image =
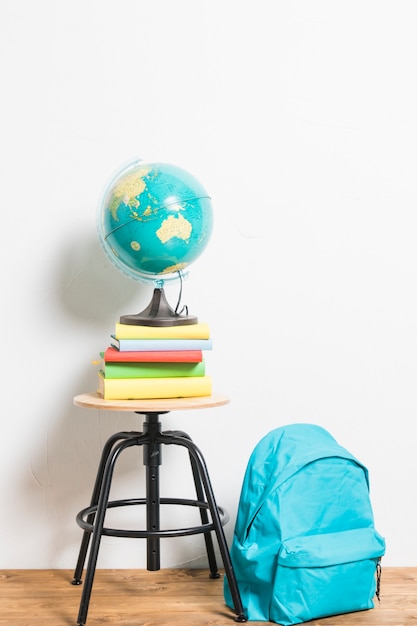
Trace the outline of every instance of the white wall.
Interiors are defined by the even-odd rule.
[[[359,1],[238,2],[179,0],[74,0],[65,2],[17,0],[0,4],[2,229],[2,370],[0,568],[73,568],[82,531],[75,524],[75,513],[88,503],[99,452],[109,433],[141,426],[134,415],[83,410],[73,406],[73,395],[95,389],[96,368],[92,364],[121,314],[140,311],[150,299],[151,288],[135,283],[111,266],[100,249],[95,228],[96,203],[111,174],[132,157],[172,162],[192,171],[211,192],[215,210],[215,229],[211,242],[185,284],[183,302],[213,329],[214,349],[207,359],[216,390],[230,395],[231,405],[209,411],[172,413],[164,418],[164,427],[187,430],[204,451],[218,500],[232,513],[226,536],[231,537],[243,475],[250,452],[264,433],[283,424],[301,421],[320,423],[369,467],[376,524],[387,541],[386,566],[416,566],[417,554],[413,488],[416,471],[415,440],[417,353],[416,145],[417,139],[416,36],[417,5],[411,0]],[[100,553],[100,567],[145,567],[142,541],[106,539]],[[165,541],[162,554],[163,565],[204,564],[203,540],[199,537]],[[121,462],[119,492],[137,496],[143,469],[139,454]],[[166,490],[178,493],[189,474],[175,450],[165,449]],[[175,301],[177,288],[169,287],[168,297]]]

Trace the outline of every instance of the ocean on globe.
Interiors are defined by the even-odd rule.
[[[200,256],[208,244],[213,228],[213,213],[211,199],[202,184],[189,172],[177,166],[165,163],[149,163],[136,159],[124,167],[113,177],[106,189],[98,206],[97,225],[100,242],[108,258],[118,269],[132,278],[145,283],[172,280],[186,274],[190,265]]]

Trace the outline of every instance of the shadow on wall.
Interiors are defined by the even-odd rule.
[[[106,258],[96,237],[78,237],[62,253],[58,271],[50,282],[54,291],[53,298],[63,313],[61,321],[79,338],[74,350],[69,346],[64,379],[55,393],[48,393],[48,403],[40,409],[41,415],[32,414],[31,419],[43,426],[28,452],[28,460],[15,497],[16,519],[26,537],[36,534],[45,545],[35,548],[34,552],[41,550],[41,561],[27,566],[74,568],[82,532],[75,522],[75,514],[89,502],[103,444],[112,433],[124,430],[141,430],[142,418],[133,414],[83,409],[73,406],[73,396],[95,388],[97,368],[89,366],[90,350],[94,355],[97,343],[110,335],[115,320],[121,311],[129,313],[140,311],[149,299],[150,289],[121,274]],[[129,483],[128,473],[144,472],[141,458],[126,453],[117,465],[117,473],[123,474],[123,482]],[[19,555],[19,550],[29,552],[23,541],[21,546],[14,549],[15,556],[24,562],[32,556]],[[85,355],[80,354],[79,366],[76,355],[80,345],[85,347]],[[81,329],[78,336],[77,326]]]
[[[50,425],[44,439],[33,452],[30,463],[30,473],[26,472],[21,490],[21,498],[30,512],[30,526],[37,527],[42,526],[43,530],[40,534],[46,543],[42,552],[46,560],[39,567],[55,567],[70,568],[74,567],[82,531],[76,524],[75,517],[78,511],[89,503],[102,448],[108,437],[115,432],[124,431],[141,430],[142,423],[139,416],[129,413],[107,412],[79,408],[73,405],[74,392],[68,394],[64,401],[55,401],[55,405],[48,404],[48,416],[42,416]],[[122,482],[128,485],[130,473],[140,476],[144,470],[140,459],[126,453],[118,463],[115,478],[122,476]],[[82,374],[74,386],[83,385]]]
[[[108,332],[120,310],[125,313],[133,313],[138,312],[146,306],[150,298],[152,292],[151,288],[136,281],[124,274],[113,266],[102,249],[97,237],[78,237],[62,254],[59,274],[55,278],[56,290],[58,301],[65,314],[76,320],[80,320],[88,325],[97,324]]]

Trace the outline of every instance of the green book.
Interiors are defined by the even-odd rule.
[[[103,363],[102,370],[106,379],[139,378],[159,378],[182,377],[201,377],[205,375],[205,361],[196,363],[182,362],[108,362]]]

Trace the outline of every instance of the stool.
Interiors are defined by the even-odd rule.
[[[206,548],[211,578],[219,578],[219,574],[212,539],[212,531],[215,532],[233,601],[237,622],[246,622],[236,579],[223,529],[229,518],[228,513],[216,503],[205,461],[201,452],[188,435],[181,431],[163,431],[159,416],[175,409],[193,409],[220,406],[230,402],[226,397],[220,395],[205,397],[146,400],[104,400],[95,393],[87,393],[74,397],[74,404],[80,407],[120,411],[131,411],[144,416],[143,432],[118,432],[108,439],[103,449],[93,490],[90,505],[79,512],[76,518],[77,523],[84,531],[72,585],[82,584],[82,575],[88,551],[89,555],[77,622],[78,626],[84,626],[86,622],[101,539],[102,535],[129,538],[145,538],[147,542],[147,570],[154,571],[160,570],[160,538],[203,534]],[[161,498],[159,492],[159,468],[161,464],[161,444],[183,446],[188,452],[197,499],[171,498]],[[109,501],[110,491],[115,464],[121,453],[132,446],[143,446],[143,462],[146,468],[146,496],[142,498],[133,498]],[[104,527],[107,509],[145,504],[146,510],[146,530],[129,530]],[[199,508],[201,525],[175,529],[160,529],[160,505],[183,505]]]

